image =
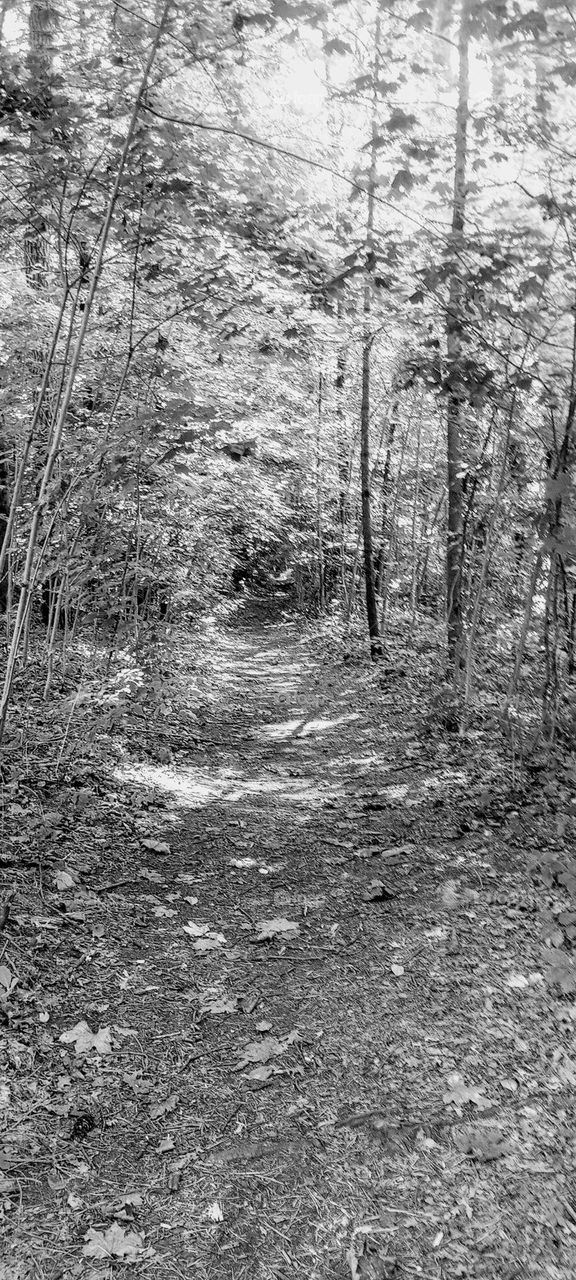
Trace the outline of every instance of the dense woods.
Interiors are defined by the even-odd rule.
[[[573,1280],[576,1270],[573,1095],[576,1006],[576,7],[555,0],[0,0],[0,1280],[496,1280]]]
[[[111,651],[133,646],[148,623],[190,625],[246,584],[285,589],[297,608],[333,616],[335,628],[357,626],[365,615],[373,658],[384,654],[391,616],[442,645],[451,714],[482,699],[487,668],[502,710],[516,729],[540,716],[548,734],[571,734],[576,615],[573,490],[576,334],[574,329],[573,132],[576,28],[570,8],[553,0],[470,3],[424,0],[326,5],[317,0],[139,6],[6,1],[2,8],[2,409],[0,601],[5,618],[0,724],[5,731],[13,692],[31,662],[44,668],[46,698],[81,640],[86,664],[105,667]]]

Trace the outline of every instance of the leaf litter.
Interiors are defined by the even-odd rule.
[[[6,792],[7,847],[16,849],[27,821],[31,866],[16,863],[0,961],[0,1000],[8,1073],[0,1091],[0,1174],[10,1279],[32,1280],[37,1251],[67,1279],[136,1264],[159,1279],[200,1267],[207,1275],[217,1231],[222,1277],[253,1268],[256,1235],[263,1278],[293,1272],[331,1280],[353,1259],[357,1274],[384,1274],[382,1240],[393,1249],[398,1274],[459,1277],[532,1276],[566,1280],[576,1271],[571,1183],[574,1153],[570,1101],[574,1085],[574,921],[573,826],[534,785],[491,825],[485,814],[515,781],[487,733],[449,745],[420,735],[406,708],[406,681],[383,694],[371,671],[343,669],[323,633],[311,634],[304,650],[297,627],[280,621],[222,638],[222,655],[211,653],[209,714],[218,729],[203,755],[222,784],[205,807],[186,806],[143,776],[119,781],[113,760],[87,764],[52,791],[42,823],[36,824],[28,786]],[[368,764],[354,767],[360,723],[290,743],[291,767],[308,778],[307,799],[296,807],[279,771],[273,794],[263,784],[266,752],[283,761],[282,738],[260,747],[261,717],[282,723],[286,708],[277,700],[278,658],[251,674],[252,656],[271,646],[283,655],[294,700],[318,708],[324,724],[342,694],[362,709]],[[560,801],[570,814],[576,776],[561,773]],[[383,759],[382,715],[389,717]],[[414,684],[414,706],[427,695]],[[367,864],[386,873],[366,878]]]

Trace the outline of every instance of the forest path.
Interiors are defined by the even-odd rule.
[[[560,1099],[570,1077],[571,1025],[538,978],[540,939],[534,890],[513,850],[524,840],[517,813],[492,821],[474,815],[487,804],[469,742],[442,743],[422,734],[417,687],[402,674],[382,679],[371,667],[336,664],[312,632],[254,605],[243,623],[215,635],[201,721],[181,732],[173,709],[173,762],[139,761],[118,770],[118,785],[133,786],[133,837],[124,846],[118,829],[118,864],[95,884],[100,921],[91,950],[67,968],[67,1000],[58,1013],[53,1089],[72,1098],[72,1114],[98,1114],[98,1128],[59,1147],[59,1174],[42,1191],[60,1235],[43,1240],[47,1280],[119,1276],[211,1280],[389,1280],[407,1277],[570,1277],[576,1273],[570,1162],[570,1121]],[[57,1038],[83,1021],[110,1032],[112,1052],[87,1049],[78,1060]],[[8,1280],[33,1280],[36,1228],[26,1227]]]

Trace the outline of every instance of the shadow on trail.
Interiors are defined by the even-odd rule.
[[[527,1280],[550,1274],[544,1223],[554,1224],[554,1280],[570,1280],[576,1273],[576,1244],[554,1216],[533,1170],[553,1174],[569,1110],[549,1106],[562,1090],[557,1043],[566,1051],[564,1078],[571,1088],[573,1021],[553,1020],[539,978],[541,940],[524,868],[510,869],[513,847],[477,821],[463,838],[456,820],[475,781],[465,749],[421,740],[418,681],[381,687],[372,668],[332,667],[311,632],[248,601],[242,625],[214,635],[201,710],[183,699],[191,672],[181,671],[182,703],[174,713],[173,764],[123,760],[101,800],[109,825],[93,827],[77,861],[82,879],[37,922],[49,986],[53,976],[65,994],[61,1010],[43,995],[37,1060],[53,1085],[44,1119],[33,1089],[25,1097],[28,1127],[42,1138],[34,1153],[38,1202],[48,1207],[42,1257],[50,1250],[49,1280],[137,1275],[139,1280],[291,1280],[372,1280],[516,1277],[519,1257]],[[15,1262],[8,1280],[32,1280],[38,1243],[29,1235],[18,1242],[31,1265]],[[101,1049],[76,1055],[70,1031],[82,1027]],[[23,993],[23,1019],[37,1017],[29,992]]]
[[[194,751],[176,751],[173,765],[123,764],[117,774],[142,790],[142,842],[131,888],[112,901],[117,938],[113,968],[123,971],[121,1009],[111,996],[109,1019],[139,1031],[139,1051],[126,1039],[126,1078],[144,1099],[148,1145],[138,1158],[138,1184],[156,1188],[158,1221],[167,1234],[153,1264],[154,1280],[192,1273],[201,1280],[343,1280],[356,1272],[356,1234],[363,1222],[378,1225],[378,1248],[389,1235],[408,1270],[366,1269],[366,1276],[445,1274],[430,1262],[431,1241],[451,1209],[446,1153],[435,1127],[447,1071],[458,1065],[455,1043],[467,1043],[479,1000],[467,956],[449,956],[450,928],[437,898],[438,883],[474,860],[441,842],[438,803],[445,787],[466,785],[465,769],[406,754],[407,734],[414,731],[414,712],[392,693],[382,696],[371,672],[335,669],[320,659],[308,634],[287,618],[267,618],[252,608],[249,623],[220,635],[210,673],[210,698]],[[121,1152],[110,1142],[99,1154],[99,1178],[108,1185],[117,1175]],[[482,937],[484,969],[492,941]],[[421,1211],[422,1178],[427,1188],[427,1210]],[[505,1274],[495,1251],[492,1274]],[[136,1178],[136,1162],[127,1155],[131,1180]],[[392,1186],[395,1218],[388,1214]]]

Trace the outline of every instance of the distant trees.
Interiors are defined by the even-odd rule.
[[[139,643],[144,599],[158,621],[191,616],[231,589],[234,572],[258,558],[275,574],[293,564],[295,597],[309,608],[363,609],[373,657],[384,649],[393,611],[445,623],[446,670],[461,699],[474,699],[477,669],[499,640],[511,699],[522,684],[523,652],[541,643],[545,719],[552,728],[566,715],[574,669],[576,606],[574,487],[574,200],[568,159],[576,82],[576,36],[568,12],[550,0],[532,4],[363,0],[360,8],[297,0],[231,10],[228,4],[143,6],[29,0],[28,6],[4,7],[0,59],[2,75],[2,288],[7,301],[0,351],[0,607],[5,627],[3,722],[13,681],[31,654],[46,667],[46,693],[59,660],[88,626],[113,644]]]

